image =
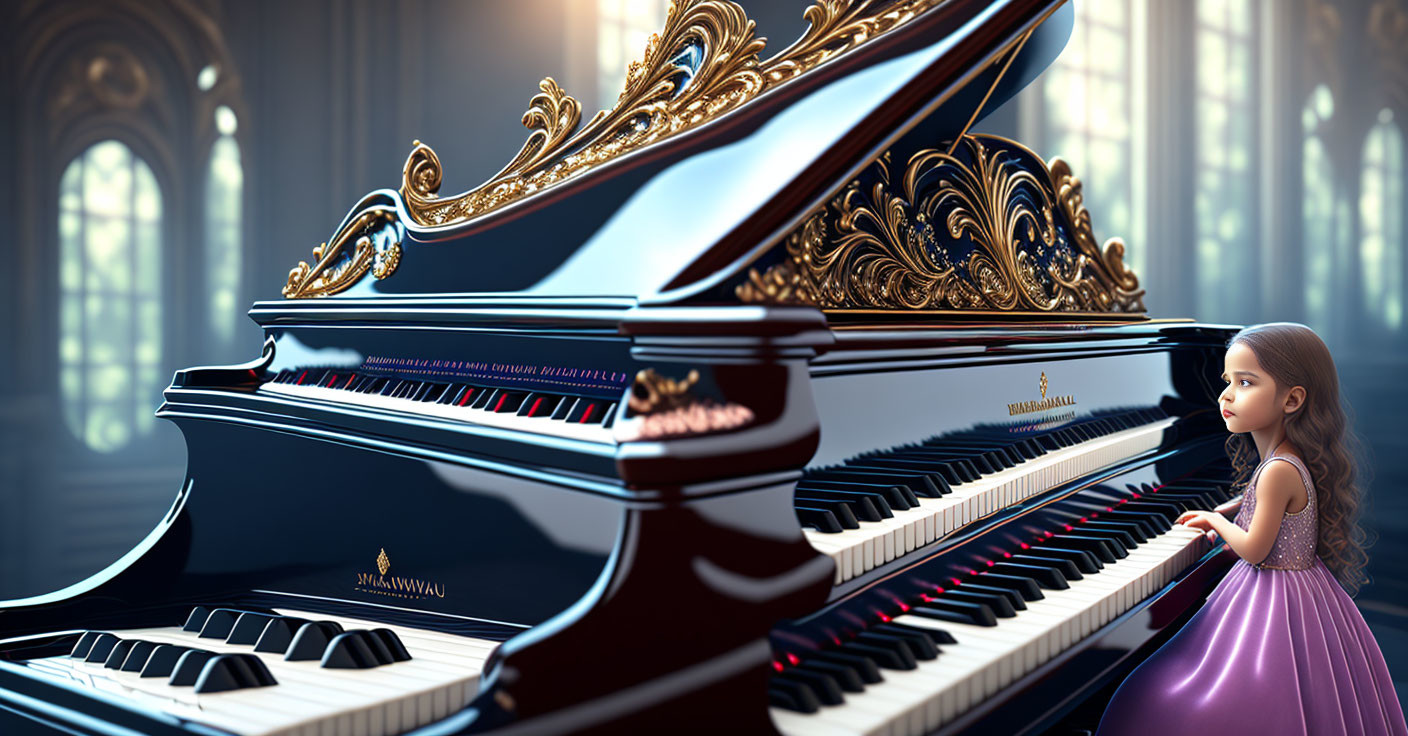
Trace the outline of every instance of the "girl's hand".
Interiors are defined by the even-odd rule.
[[[1176,523],[1185,525],[1205,532],[1209,532],[1213,531],[1212,518],[1217,513],[1204,510],[1194,510],[1185,512],[1177,518]]]

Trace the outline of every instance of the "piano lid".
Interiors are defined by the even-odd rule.
[[[1069,36],[1073,11],[1057,0],[820,0],[804,13],[810,27],[797,41],[770,58],[742,9],[729,1],[677,0],[641,62],[633,63],[618,104],[580,126],[580,104],[548,78],[522,119],[532,133],[516,156],[486,183],[460,195],[440,196],[441,164],[429,146],[417,144],[405,165],[401,189],[372,192],[354,207],[331,240],[291,272],[283,294],[288,298],[489,295],[597,300],[623,297],[640,303],[739,302],[750,268],[785,250],[789,235],[812,226],[816,213],[903,141],[921,141],[930,148],[959,138],[971,124],[1021,89],[1054,59]],[[990,277],[975,270],[975,282]]]

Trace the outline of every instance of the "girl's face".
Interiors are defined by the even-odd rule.
[[[1245,433],[1262,429],[1282,420],[1284,413],[1276,385],[1269,375],[1261,368],[1253,351],[1243,343],[1238,342],[1228,349],[1224,361],[1223,381],[1228,384],[1219,397],[1220,409],[1228,430],[1233,433]]]

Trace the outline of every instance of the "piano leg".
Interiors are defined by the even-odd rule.
[[[815,552],[801,535],[792,505],[793,481],[777,482],[765,486],[702,499],[630,506],[610,564],[586,597],[565,612],[502,645],[486,667],[486,682],[471,707],[479,711],[469,733],[517,723],[533,733],[627,733],[674,732],[681,728],[772,733],[766,692],[772,663],[766,635],[775,621],[818,609],[827,596],[834,573],[832,560]]]

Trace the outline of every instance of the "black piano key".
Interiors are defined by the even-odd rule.
[[[880,518],[893,518],[893,510],[885,494],[876,491],[838,488],[822,488],[817,485],[799,482],[795,492],[797,497],[810,497],[859,502],[861,507],[852,506],[859,519],[862,512],[868,515],[873,512]]]
[[[525,400],[518,411],[518,415],[534,418],[540,417],[545,418],[551,417],[557,408],[558,404],[563,401],[563,397],[553,394],[533,393]]]
[[[184,632],[198,633],[204,625],[211,611],[208,607],[198,606],[193,608],[182,628]]]
[[[1121,511],[1118,506],[1115,511],[1100,511],[1097,520],[1105,522],[1116,522],[1129,523],[1137,525],[1146,539],[1151,538],[1167,530],[1172,525],[1166,525],[1159,519],[1148,514],[1131,511]]]
[[[1006,596],[973,590],[971,586],[965,585],[958,588],[945,592],[940,599],[948,599],[982,604],[987,606],[997,618],[1010,618],[1016,616],[1016,611]]]
[[[435,400],[435,403],[442,405],[454,405],[460,398],[465,388],[465,384],[459,383],[449,383]]]
[[[419,400],[423,402],[435,403],[439,403],[439,401],[448,390],[452,384],[444,383],[432,383],[427,386],[425,390],[420,393]]]
[[[1079,570],[1084,574],[1095,574],[1103,568],[1103,563],[1093,554],[1086,550],[1064,547],[1057,545],[1053,539],[1051,543],[1039,545],[1033,549],[1040,554],[1050,556],[1058,556],[1075,562]]]
[[[909,635],[899,635],[879,630],[872,627],[857,634],[854,641],[858,643],[889,648],[908,656],[916,661],[932,658],[920,655],[926,650],[917,647],[908,641]]]
[[[1194,508],[1206,509],[1210,510],[1221,503],[1211,492],[1198,493],[1191,491],[1165,487],[1154,494],[1157,499],[1177,498],[1189,501]]]
[[[1026,601],[1040,600],[1044,598],[1036,582],[1028,577],[989,572],[980,576],[975,582],[984,585],[1004,588],[1016,591]]]
[[[351,630],[337,635],[329,642],[321,659],[321,667],[335,669],[368,669],[389,664],[393,661],[390,654],[382,644],[365,630]]]
[[[95,642],[104,632],[92,631],[87,631],[79,638],[70,654],[71,658],[85,659],[91,651],[92,647]]]
[[[838,480],[829,480],[829,478],[804,478],[797,481],[797,490],[841,491],[841,493],[858,493],[869,494],[884,501],[886,508],[896,511],[907,511],[917,505],[910,502],[901,487],[878,483],[862,483],[862,481]]]
[[[108,633],[101,633],[94,641],[84,661],[91,663],[101,663],[105,662],[115,646],[119,643],[120,639],[115,635]]]
[[[359,375],[356,380],[346,389],[353,393],[363,393],[368,386],[376,380],[374,376],[368,375]]]
[[[851,641],[842,645],[841,650],[849,653],[861,655],[870,658],[881,668],[900,670],[912,670],[917,668],[917,662],[908,646],[897,640],[893,640],[888,643],[878,643],[866,641]]]
[[[825,673],[793,668],[783,673],[775,674],[772,678],[772,682],[785,681],[795,682],[810,689],[813,694],[822,705],[840,705],[845,701],[840,686],[833,677]]]
[[[981,626],[996,626],[996,618],[991,609],[985,606],[965,601],[952,600],[942,601],[936,600],[910,609],[909,614],[930,619]]]
[[[992,608],[984,602],[969,600],[964,600],[951,595],[954,591],[950,590],[935,598],[929,598],[922,604],[911,609],[910,614],[921,608],[927,611],[941,610],[959,613],[968,617],[971,624],[987,626],[995,624],[996,614]]]
[[[360,393],[379,395],[383,395],[387,390],[388,385],[392,381],[387,377],[375,377],[361,388]]]
[[[1143,525],[1130,521],[1123,521],[1105,520],[1102,514],[1100,519],[1095,519],[1082,523],[1082,528],[1103,529],[1110,529],[1122,531],[1130,535],[1136,543],[1142,544],[1148,541],[1150,537],[1145,531]]]
[[[1127,557],[1127,551],[1120,545],[1106,539],[1074,533],[1069,533],[1054,538],[1049,543],[1069,548],[1082,549],[1096,555],[1104,563],[1113,563],[1122,558]]]
[[[895,637],[905,642],[917,660],[924,661],[934,660],[939,654],[939,650],[932,639],[907,627],[899,627],[886,624],[880,624],[870,628],[869,631]]]
[[[613,402],[606,405],[602,410],[600,423],[603,428],[612,428],[616,414],[617,404]],[[586,423],[592,423],[590,420]]]
[[[830,510],[820,508],[797,506],[795,509],[802,526],[810,527],[821,533],[839,533],[844,530]]]
[[[476,391],[474,396],[468,404],[471,409],[480,410],[487,408],[491,402],[497,400],[497,395],[502,391],[499,389],[494,389],[482,387]]]
[[[554,421],[565,421],[576,404],[580,399],[569,396],[563,396],[554,409],[551,418]]]
[[[1145,512],[1160,518],[1169,525],[1173,524],[1183,510],[1174,504],[1166,504],[1143,499],[1121,504],[1116,508],[1124,511]]]
[[[798,507],[822,508],[830,511],[836,520],[843,529],[859,529],[858,519],[852,511],[851,507],[848,502],[823,499],[799,498],[795,502]]]
[[[843,466],[809,473],[806,480],[817,480],[825,482],[851,482],[869,484],[884,488],[894,487],[899,489],[904,499],[910,507],[919,506],[918,497],[927,497],[936,498],[950,491],[945,483],[942,487],[934,481],[936,477],[932,474],[876,469],[858,469]]]
[[[214,652],[196,649],[190,649],[181,655],[168,681],[171,686],[194,686],[199,679],[206,663],[218,655]]]
[[[820,661],[814,657],[803,662],[797,669],[801,671],[822,673],[831,676],[841,690],[845,692],[857,693],[864,691],[864,684],[856,670],[850,666],[828,661]]]
[[[856,673],[864,684],[875,684],[883,681],[883,677],[875,661],[864,655],[846,652],[839,649],[835,649],[816,654],[809,658],[808,661],[819,662],[827,662],[848,667]]]
[[[412,657],[395,632],[386,628],[376,628],[368,631],[368,635],[383,646],[388,653],[392,662],[409,661]]]
[[[966,583],[954,590],[972,590],[978,592],[1000,595],[1006,598],[1010,607],[1017,611],[1026,610],[1027,606],[1021,595],[1016,591],[1011,589],[994,586],[990,586],[977,583]]]
[[[1014,555],[1010,560],[1015,563],[1043,566],[1049,566],[1059,571],[1068,580],[1078,580],[1083,579],[1083,575],[1074,562],[1061,557],[1041,555],[1038,549],[1029,554],[1022,554]]]
[[[881,515],[871,498],[860,495],[849,497],[829,494],[824,491],[798,491],[794,497],[797,501],[813,505],[820,503],[837,503],[844,504],[857,521],[878,522],[887,517]]]
[[[226,643],[234,645],[255,645],[268,623],[273,620],[276,616],[251,612],[245,612],[240,615],[226,638]]]
[[[495,413],[516,413],[522,405],[524,400],[528,396],[527,392],[515,391],[502,391],[492,404],[492,411]]]
[[[182,646],[167,644],[160,644],[153,650],[140,672],[140,677],[146,678],[155,677],[169,677],[173,672],[178,661],[190,649]]]
[[[959,457],[946,454],[931,454],[920,452],[895,452],[879,454],[866,459],[866,463],[933,471],[941,474],[952,486],[977,480],[983,475],[968,461]]]
[[[282,654],[286,652],[299,628],[310,621],[305,619],[281,616],[277,616],[268,622],[254,646],[254,651]]]
[[[240,615],[245,612],[238,610],[221,608],[213,610],[207,618],[198,635],[199,638],[217,638],[223,640],[228,637]]]
[[[901,630],[927,637],[935,646],[953,644],[957,643],[953,636],[945,630],[928,627],[915,626],[901,623],[890,622],[876,626],[875,630]]]
[[[982,476],[996,472],[1004,468],[986,453],[979,453],[951,450],[934,447],[922,446],[895,450],[891,456],[900,457],[913,457],[919,459],[943,460],[950,462],[969,480],[976,480]]]
[[[1087,525],[1081,525],[1078,529],[1079,533],[1083,535],[1105,539],[1114,543],[1125,550],[1131,550],[1136,548],[1138,544],[1132,535],[1122,530],[1102,528],[1094,528]]]
[[[139,640],[134,640],[122,639],[114,645],[104,663],[105,669],[120,669],[134,646]]]
[[[922,468],[908,468],[889,465],[874,464],[865,459],[857,459],[847,463],[842,469],[862,473],[876,473],[904,476],[916,476],[926,478],[931,485],[939,490],[936,495],[926,497],[937,497],[951,493],[952,487],[956,482],[951,483],[948,476],[943,473]],[[918,495],[918,490],[912,486],[908,487]]]
[[[770,683],[768,690],[770,703],[775,706],[803,713],[816,713],[820,708],[820,703],[809,688],[794,681],[778,681],[774,678]]]
[[[1028,577],[1036,581],[1039,586],[1047,589],[1058,590],[1069,589],[1069,584],[1064,576],[1057,569],[1035,565],[1019,564],[1008,562],[1001,562],[988,569],[993,573]]]
[[[343,632],[342,628],[339,624],[329,621],[308,622],[300,627],[286,651],[285,659],[289,661],[317,661],[321,660],[330,641]]]
[[[134,643],[120,668],[124,672],[133,672],[140,673],[151,655],[159,645],[153,642],[139,640]]]
[[[217,655],[206,662],[195,684],[195,693],[209,693],[276,685],[277,681],[257,655],[239,653]]]

